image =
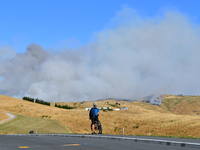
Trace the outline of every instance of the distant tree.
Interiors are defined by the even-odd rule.
[[[28,100],[26,101],[34,102],[34,98],[27,97],[23,97],[23,100]]]
[[[66,109],[76,109],[76,107],[72,107],[67,105],[60,105],[56,103],[55,102],[55,107]]]

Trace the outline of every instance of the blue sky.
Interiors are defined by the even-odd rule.
[[[188,16],[193,23],[199,24],[200,20],[199,0],[1,0],[0,3],[0,46],[8,45],[13,47],[17,53],[25,52],[27,46],[31,43],[35,43],[47,48],[57,48],[58,45],[63,45],[61,44],[64,40],[67,47],[74,47],[71,43],[75,43],[78,45],[83,45],[91,41],[92,35],[104,29],[113,17],[121,10],[124,5],[136,11],[143,17],[153,17],[157,15],[161,15],[164,11],[171,11],[171,10],[180,12]]]
[[[58,101],[57,96],[61,95],[61,101],[69,100],[78,101],[97,99],[102,98],[102,92],[106,97],[127,98],[134,99],[153,94],[180,94],[199,95],[200,84],[198,79],[200,72],[198,69],[200,65],[200,12],[199,8],[200,0],[0,0],[0,93],[6,95],[17,97],[22,97],[25,95],[32,97],[37,97],[46,100]]]

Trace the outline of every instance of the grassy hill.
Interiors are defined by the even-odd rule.
[[[187,115],[191,115],[196,116],[200,115],[200,96],[179,96],[171,95],[167,95],[163,101],[163,108],[167,109],[170,112],[176,114]]]
[[[200,137],[200,131],[198,130],[200,127],[200,116],[198,115],[200,110],[198,107],[200,103],[200,96],[181,96],[167,95],[163,100],[162,106],[157,106],[147,103],[139,102],[135,102],[117,101],[118,104],[116,106],[116,101],[112,100],[98,101],[98,107],[106,107],[119,108],[128,107],[128,110],[112,111],[100,111],[100,116],[99,118],[102,124],[104,134],[116,134],[121,135],[124,127],[125,135],[144,135],[167,136],[192,137]],[[70,106],[76,106],[76,109],[72,109],[70,110],[57,108],[49,106],[46,106],[1,95],[0,96],[0,111],[3,111],[13,113],[20,114],[24,116],[35,117],[39,119],[54,120],[59,122],[66,127],[68,133],[72,132],[75,133],[90,133],[90,125],[91,123],[89,119],[88,113],[90,112],[84,110],[87,108],[92,107],[93,102],[58,103],[62,105],[66,104]],[[52,131],[52,133],[59,132],[61,133],[62,131]],[[51,133],[51,129],[50,128],[47,133]],[[0,129],[1,131],[1,124]],[[37,130],[36,128],[33,129]]]
[[[3,134],[12,134],[10,133],[17,134],[28,134],[30,130],[31,132],[32,130],[36,133],[70,133],[70,130],[66,127],[57,121],[56,120],[48,119],[43,119],[35,117],[26,116],[17,114],[16,116],[17,118],[7,122],[1,125],[0,126],[0,133]]]
[[[8,116],[1,112],[8,112],[13,114],[17,116],[18,117],[6,123],[2,124],[0,124],[0,132],[1,134],[20,133],[29,133],[29,131],[33,130],[38,133],[72,133],[72,132],[67,126],[63,124],[59,121],[58,120],[59,117],[55,117],[60,111],[63,112],[65,111],[60,109],[48,106],[37,104],[30,102],[1,95],[0,96],[0,109],[1,113],[4,118],[8,118]]]

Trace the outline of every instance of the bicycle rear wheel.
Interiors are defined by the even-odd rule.
[[[101,123],[102,122],[98,121],[98,126],[99,134],[102,134],[102,128]]]

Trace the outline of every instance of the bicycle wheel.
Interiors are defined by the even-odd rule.
[[[100,122],[99,120],[98,125],[99,134],[102,134],[102,127]]]
[[[95,130],[98,130],[98,124],[99,123],[95,122],[94,127]]]

